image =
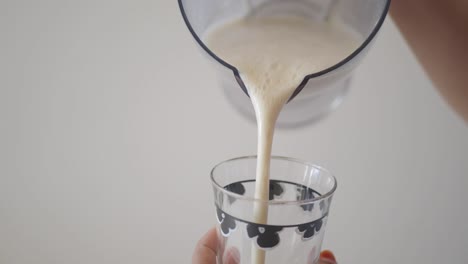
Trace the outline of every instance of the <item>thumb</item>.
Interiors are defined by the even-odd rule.
[[[192,259],[192,264],[216,264],[217,246],[217,237],[216,230],[217,229],[213,228],[201,238],[196,247]]]
[[[324,250],[320,255],[319,263],[317,264],[337,264],[336,258],[332,252],[328,250]]]

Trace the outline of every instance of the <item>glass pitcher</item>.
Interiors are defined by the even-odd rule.
[[[278,127],[288,128],[304,126],[320,119],[340,105],[350,86],[352,73],[369,49],[384,21],[390,7],[390,0],[178,0],[183,19],[194,38],[212,63],[218,74],[219,80],[227,99],[238,112],[250,120],[255,121],[255,114],[245,86],[236,67],[228,63],[211,51],[203,41],[203,36],[212,26],[241,17],[252,16],[265,16],[286,15],[301,16],[318,21],[333,19],[348,26],[361,36],[362,42],[354,52],[331,67],[305,76],[281,112],[277,122]]]

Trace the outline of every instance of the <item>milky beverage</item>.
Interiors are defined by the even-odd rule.
[[[360,44],[358,36],[345,27],[332,23],[316,22],[297,17],[264,17],[262,18],[245,18],[229,22],[214,28],[205,36],[205,43],[219,57],[237,68],[250,96],[256,115],[258,131],[257,162],[255,198],[267,202],[269,198],[269,174],[271,153],[275,124],[278,116],[282,108],[302,81],[306,75],[317,72],[332,66],[351,54]],[[254,214],[254,221],[261,224],[267,224],[268,212],[268,207],[266,203],[255,203]],[[252,253],[252,264],[263,264],[265,257],[264,251],[255,249]]]

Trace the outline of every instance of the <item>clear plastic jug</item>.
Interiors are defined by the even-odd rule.
[[[351,28],[362,37],[362,43],[353,53],[346,57],[330,68],[304,76],[303,80],[284,107],[277,121],[277,127],[299,127],[315,122],[340,105],[349,88],[353,70],[354,70],[367,52],[381,27],[389,10],[390,0],[179,0],[180,9],[186,25],[196,41],[213,64],[218,74],[221,86],[228,100],[238,112],[250,120],[255,121],[255,114],[246,89],[237,69],[212,52],[202,39],[206,31],[214,25],[240,17],[251,16],[293,15],[321,21],[333,19],[345,24]]]

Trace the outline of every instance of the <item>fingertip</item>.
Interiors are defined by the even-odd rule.
[[[195,264],[216,263],[217,247],[217,236],[216,229],[212,228],[199,240],[195,248],[192,258],[192,263]]]
[[[240,262],[240,253],[238,249],[236,248],[230,248],[227,252],[225,256],[225,260],[227,264],[239,264]]]
[[[320,255],[320,263],[327,264],[336,264],[337,262],[335,257],[333,253],[329,250],[324,250]]]

